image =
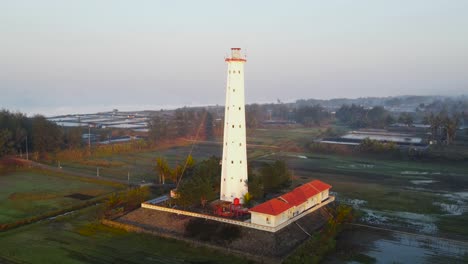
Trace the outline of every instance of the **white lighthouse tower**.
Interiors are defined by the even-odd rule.
[[[247,180],[248,182],[247,167],[246,136],[245,115],[244,76],[244,65],[246,60],[241,54],[241,48],[231,48],[231,57],[225,59],[228,65],[227,70],[226,97],[224,127],[223,150],[220,196],[220,200],[232,202],[235,198],[239,198],[243,203],[243,197],[248,191]]]

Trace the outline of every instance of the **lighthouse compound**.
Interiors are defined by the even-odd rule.
[[[221,163],[222,168],[220,178],[220,193],[219,200],[211,203],[214,209],[213,214],[209,214],[191,211],[187,211],[165,206],[166,201],[170,199],[169,195],[156,198],[142,203],[142,208],[151,209],[175,214],[207,219],[270,232],[275,232],[280,230],[299,219],[334,201],[334,197],[329,195],[330,185],[318,180],[314,180],[296,188],[289,192],[248,209],[243,206],[244,197],[248,190],[248,173],[247,146],[246,142],[244,72],[246,60],[240,48],[231,48],[231,55],[224,60],[227,64],[226,74],[227,78],[225,92],[224,131],[222,144],[223,148]]]

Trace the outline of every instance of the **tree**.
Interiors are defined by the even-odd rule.
[[[454,114],[451,116],[444,111],[437,114],[430,113],[424,117],[424,123],[430,125],[431,135],[432,139],[439,141],[445,140],[447,144],[451,144],[455,138],[457,130],[460,125],[460,114]]]
[[[165,184],[165,178],[171,175],[171,171],[165,158],[157,158],[156,161],[156,165],[155,169],[158,173],[159,175],[159,182],[163,184]]]
[[[180,206],[186,207],[193,205],[199,201],[203,207],[207,200],[208,201],[215,199],[217,191],[219,192],[219,178],[220,172],[219,158],[215,157],[212,157],[195,165],[189,160],[187,162],[187,167],[193,168],[185,171],[183,181],[180,180],[177,191],[180,196],[174,201]]]
[[[306,126],[320,125],[330,119],[330,113],[323,108],[323,107],[319,105],[316,105],[312,106],[302,106],[296,109],[295,114],[295,118],[297,122],[302,124]]]
[[[43,116],[39,115],[35,115],[32,120],[33,140],[33,144],[34,150],[42,154],[58,149],[61,145],[63,141],[62,138],[62,132],[56,124],[49,121]]]
[[[272,191],[276,191],[287,185],[291,183],[291,175],[288,169],[285,161],[281,160],[276,160],[273,164],[265,163],[263,165],[260,169],[260,177],[261,175],[264,190],[269,192]]]
[[[374,107],[368,111],[367,116],[369,126],[377,128],[384,128],[384,127],[389,125],[394,122],[394,121],[390,113],[381,106],[376,106]]]
[[[188,132],[189,124],[187,116],[186,108],[182,109],[176,109],[175,112],[175,122],[177,129],[177,134],[179,137],[183,137],[187,136]]]
[[[1,130],[0,131],[0,157],[1,157],[12,152],[13,148],[13,143],[11,133],[9,130],[3,129]]]
[[[205,136],[207,140],[213,139],[214,132],[213,123],[213,117],[211,113],[210,112],[206,112],[205,125]]]
[[[149,131],[148,135],[150,140],[154,142],[161,140],[166,139],[168,135],[168,122],[158,115],[152,117],[149,123]]]
[[[451,144],[453,141],[456,135],[456,132],[460,124],[460,120],[459,116],[455,116],[451,117],[446,116],[443,120],[442,122],[444,126],[446,133],[446,141],[447,145]]]
[[[397,122],[402,123],[408,126],[412,126],[413,124],[413,118],[411,114],[406,112],[405,112],[401,114],[400,115]]]
[[[79,148],[82,144],[82,129],[79,127],[73,127],[65,130],[64,139],[64,143],[67,148],[72,149]]]

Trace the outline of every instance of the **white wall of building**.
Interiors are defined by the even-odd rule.
[[[272,215],[255,212],[251,212],[251,223],[273,227],[275,227],[304,212],[320,203],[325,200],[329,198],[329,189],[319,193],[313,196],[308,199],[303,203],[297,206],[294,206],[276,216]]]

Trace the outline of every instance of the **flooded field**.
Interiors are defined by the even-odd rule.
[[[324,263],[410,263],[414,264],[423,263],[467,263],[468,259],[468,243],[464,242],[459,242],[452,240],[442,239],[400,232],[392,232],[363,227],[352,227],[346,230],[338,237],[337,246],[337,253],[328,258]]]

